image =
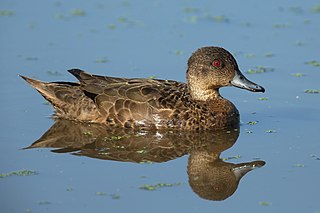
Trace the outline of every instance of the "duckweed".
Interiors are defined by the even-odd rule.
[[[45,200],[44,201],[40,201],[39,200],[38,205],[48,205],[52,203],[49,201]]]
[[[96,192],[95,194],[98,196],[106,196],[108,194],[105,192]]]
[[[302,73],[301,73],[292,73],[291,75],[295,77],[302,77],[306,75]]]
[[[221,159],[225,161],[228,160],[235,159],[239,159],[243,157],[240,155],[234,155],[236,156],[225,157],[227,158],[223,158]]]
[[[114,30],[118,27],[114,24],[110,24],[107,26],[109,28],[107,29]]]
[[[275,56],[275,54],[271,52],[267,52],[263,55],[266,57],[271,57]]]
[[[95,63],[106,63],[110,61],[105,57],[103,58],[94,60]]]
[[[2,178],[12,176],[29,176],[38,174],[37,172],[30,170],[20,170],[11,172],[7,173],[4,173],[0,174],[0,178]]]
[[[277,24],[279,23],[275,24],[272,26],[275,28],[281,29],[279,28],[286,28],[290,26],[287,24]]]
[[[172,52],[176,55],[183,55],[184,52],[181,50],[175,50]]]
[[[320,89],[308,89],[303,91],[305,92],[303,93],[314,94],[319,94],[320,93]]]
[[[247,70],[246,73],[249,74],[258,74],[263,73],[275,71],[273,70],[275,69],[263,66],[256,66],[255,68]]]
[[[218,15],[220,16],[214,16],[213,19],[215,22],[220,23],[228,23],[229,21],[229,19],[223,15]]]
[[[261,201],[260,200],[259,205],[264,206],[268,206],[272,205],[272,203],[267,201]]]
[[[255,58],[256,56],[256,54],[252,53],[248,53],[243,56],[246,58]]]
[[[120,195],[116,193],[114,194],[112,194],[110,195],[112,199],[120,199]]]
[[[13,11],[7,10],[0,10],[0,16],[3,16],[8,17],[13,15],[15,13]]]
[[[201,11],[197,8],[190,7],[186,7],[186,9],[185,7],[183,11],[187,13],[196,13]]]
[[[320,4],[316,5],[314,5],[311,9],[312,12],[316,13],[320,13]]]
[[[246,123],[249,125],[255,125],[259,122],[257,121],[250,121]]]
[[[270,99],[267,97],[261,97],[257,99],[261,101],[266,101]]]
[[[268,130],[265,130],[265,133],[276,133],[276,130],[270,130],[272,129]]]
[[[139,189],[150,191],[153,191],[157,189],[165,187],[170,187],[179,186],[182,184],[179,182],[175,183],[160,183],[153,185],[145,184],[139,187]]]
[[[65,190],[69,192],[73,191],[73,188],[72,187],[69,187]]]
[[[53,76],[62,76],[63,74],[57,71],[49,71],[51,70],[47,71],[47,74]]]
[[[80,9],[74,9],[70,11],[71,15],[76,16],[85,16],[86,14],[86,12],[84,10]]]
[[[315,67],[320,67],[320,62],[316,60],[310,60],[312,61],[308,61],[304,63]]]
[[[195,24],[193,23],[197,23],[198,19],[198,17],[196,16],[190,16],[187,18],[187,22]]]

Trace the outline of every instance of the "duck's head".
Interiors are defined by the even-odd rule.
[[[194,52],[188,61],[187,78],[190,92],[194,99],[201,100],[207,100],[219,96],[219,88],[226,86],[233,86],[248,90],[254,92],[263,92],[266,90],[261,86],[248,80],[241,72],[234,57],[226,50],[222,48],[218,47],[203,47]]]

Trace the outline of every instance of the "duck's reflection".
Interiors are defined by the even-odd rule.
[[[231,147],[236,141],[239,135],[238,126],[218,131],[197,132],[187,131],[137,131],[129,129],[118,128],[112,128],[101,125],[93,124],[81,124],[66,120],[58,120],[42,137],[27,148],[56,148],[52,152],[62,153],[66,153],[70,152],[75,155],[85,156],[98,159],[140,163],[145,162],[155,162],[160,163],[175,159],[189,153],[188,168],[189,183],[195,193],[204,199],[215,200],[223,200],[231,196],[237,188],[240,180],[246,173],[258,167],[262,167],[265,163],[264,161],[255,161],[236,164],[225,162],[220,158],[220,153]]]

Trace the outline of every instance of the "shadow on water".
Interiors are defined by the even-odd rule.
[[[138,163],[151,162],[161,163],[176,159],[185,155],[189,154],[188,169],[189,183],[194,192],[202,198],[210,200],[223,200],[231,196],[237,189],[240,179],[248,172],[265,165],[265,161],[255,161],[236,164],[226,162],[220,158],[220,154],[234,145],[239,135],[239,130],[238,126],[234,128],[215,131],[207,131],[203,132],[170,130],[162,131],[140,131],[131,129],[117,128],[109,128],[103,125],[95,124],[82,124],[66,120],[57,120],[53,126],[39,139],[25,149],[36,148],[56,148],[51,152],[60,153],[71,153],[78,156],[85,156],[96,159]]]

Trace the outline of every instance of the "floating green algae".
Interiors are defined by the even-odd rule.
[[[315,67],[320,67],[320,62],[316,60],[310,60],[312,61],[308,61],[304,63]]]
[[[273,72],[274,70],[273,68],[262,66],[256,66],[255,68],[247,70],[246,73],[249,74],[257,74],[269,72]]]
[[[319,94],[320,93],[320,89],[308,89],[303,91],[305,92],[303,93],[314,94]]]
[[[315,13],[320,13],[320,4],[312,6],[311,11]]]
[[[143,185],[138,188],[140,189],[149,191],[153,191],[159,189],[159,188],[168,187],[180,186],[182,184],[179,182],[175,183],[159,183],[154,185],[146,184]]]
[[[101,192],[99,191],[95,193],[97,196],[106,196],[108,194],[105,192]]]
[[[80,9],[74,9],[70,11],[70,14],[74,16],[85,16],[86,14],[86,12],[84,10]]]
[[[271,130],[265,130],[265,133],[276,133],[276,130],[275,130],[269,129]]]
[[[104,58],[94,60],[95,63],[106,63],[110,61],[105,57],[102,57]]]
[[[292,73],[291,75],[295,77],[304,77],[306,75],[302,73]]]
[[[4,173],[0,174],[0,178],[2,178],[12,176],[29,176],[38,174],[37,172],[30,170],[20,170],[11,172],[8,173]]]
[[[266,52],[264,55],[264,56],[269,58],[270,57],[276,56],[275,55],[275,54],[271,52]]]
[[[8,17],[13,15],[15,13],[13,11],[9,10],[0,10],[0,16],[3,16]]]
[[[221,159],[224,161],[234,159],[239,159],[243,157],[240,155],[234,155],[236,156],[231,156],[223,158]]]
[[[266,101],[270,99],[267,97],[259,97],[258,100],[262,101]]]
[[[47,74],[53,76],[62,76],[63,74],[57,71],[49,71],[51,70],[47,71]]]
[[[255,125],[259,122],[257,121],[250,121],[246,123],[249,125]]]
[[[272,203],[267,201],[261,201],[260,200],[259,205],[264,206],[268,206],[272,205]]]

